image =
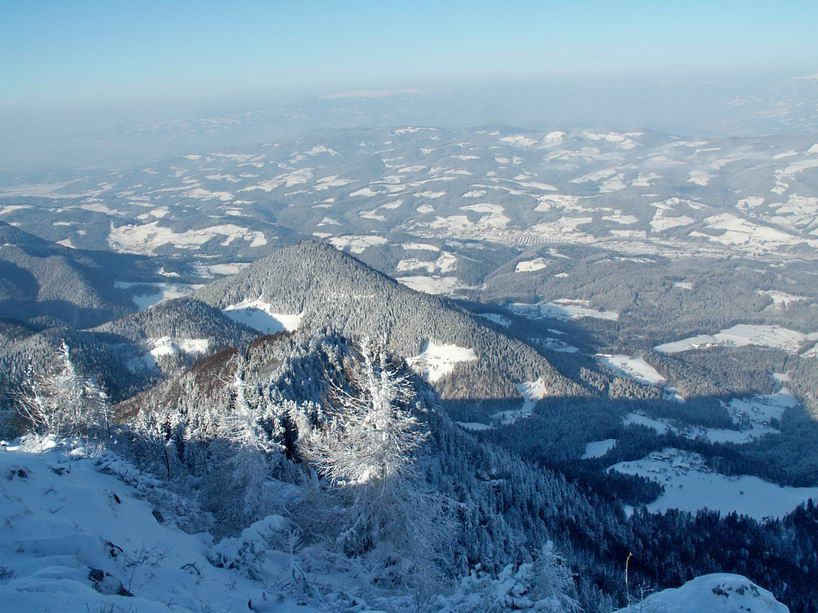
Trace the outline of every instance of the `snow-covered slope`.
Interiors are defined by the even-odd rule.
[[[19,445],[0,447],[0,472],[5,480],[0,495],[0,606],[3,611],[135,611],[144,612],[185,611],[308,610],[282,594],[231,570],[217,567],[207,560],[213,541],[209,533],[189,534],[173,524],[196,524],[187,502],[161,489],[160,483],[139,473],[134,467],[111,454],[90,458],[88,449],[74,449],[62,442],[32,439]],[[285,563],[280,576],[287,576]]]
[[[666,589],[649,596],[641,602],[619,610],[615,613],[628,613],[633,612],[650,613],[787,613],[789,609],[775,599],[770,592],[760,587],[741,575],[722,573],[716,573],[698,577],[677,588]]]

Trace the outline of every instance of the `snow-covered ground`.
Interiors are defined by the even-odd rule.
[[[150,348],[149,353],[145,358],[149,365],[153,365],[157,359],[164,357],[182,354],[187,355],[201,355],[207,352],[209,347],[209,339],[205,338],[192,339],[165,336],[157,338],[152,338],[147,341]]]
[[[667,380],[651,365],[641,358],[618,354],[617,355],[601,354],[597,354],[597,359],[616,374],[630,378],[651,385],[659,385]]]
[[[200,229],[176,232],[171,228],[159,225],[158,220],[150,223],[141,225],[124,225],[111,228],[108,238],[108,245],[115,251],[152,255],[158,247],[169,244],[179,249],[194,249],[203,245],[213,239],[219,239],[220,245],[227,246],[238,240],[248,241],[250,247],[259,247],[267,244],[267,240],[263,232],[255,231],[233,224],[222,224]]]
[[[708,348],[722,346],[732,346],[739,347],[751,345],[781,349],[787,351],[796,352],[805,341],[818,340],[818,333],[806,334],[775,325],[738,324],[712,335],[707,334],[695,336],[672,342],[661,344],[655,347],[657,351],[665,353],[676,353],[694,349]]]
[[[146,294],[140,294],[132,296],[132,299],[140,311],[144,310],[162,301],[188,296],[199,286],[197,285],[190,285],[166,283],[156,283],[146,284],[116,281],[114,286],[120,289],[127,289],[134,286],[145,287],[149,287],[156,290]]]
[[[540,378],[533,381],[528,381],[516,384],[516,388],[523,398],[522,406],[518,409],[509,410],[498,412],[491,417],[504,425],[512,424],[520,419],[531,416],[538,401],[544,398],[549,394],[544,379]]]
[[[430,339],[425,345],[423,351],[418,355],[407,359],[407,363],[417,372],[424,376],[433,383],[454,371],[456,364],[477,360],[477,355],[473,349],[459,346],[454,344],[438,343]]]
[[[511,320],[507,317],[503,315],[495,313],[480,313],[477,315],[505,328],[507,328],[512,324]]]
[[[304,314],[293,314],[276,313],[270,304],[259,298],[252,300],[247,300],[227,307],[223,310],[226,316],[240,323],[266,334],[272,334],[283,331],[293,331],[297,329]]]
[[[723,443],[744,444],[768,434],[780,433],[773,423],[781,419],[787,408],[799,406],[799,402],[785,387],[775,393],[767,395],[757,395],[747,398],[733,398],[724,404],[735,426],[735,429],[719,428],[709,428],[691,425],[679,426],[667,419],[651,417],[637,412],[628,413],[623,420],[624,425],[641,425],[654,430],[659,434],[665,434],[669,432],[692,439],[703,439],[713,443]]]
[[[589,306],[587,301],[570,299],[559,299],[551,302],[527,304],[529,303],[513,303],[508,307],[516,314],[530,318],[553,318],[563,320],[578,319],[586,317],[613,321],[618,320],[619,316],[618,312],[594,309]]]
[[[408,287],[416,291],[437,295],[444,294],[450,294],[459,289],[467,289],[456,276],[439,276],[435,275],[429,276],[415,275],[413,276],[407,276],[397,277],[396,280]]]
[[[640,602],[619,610],[615,613],[788,613],[789,609],[775,599],[771,593],[755,584],[744,576],[725,573],[714,573],[694,578],[678,588],[670,588],[650,595]]]
[[[747,515],[759,520],[781,517],[792,511],[795,507],[811,498],[818,499],[818,487],[783,487],[754,476],[727,476],[714,472],[707,468],[703,457],[699,454],[673,448],[666,448],[661,451],[651,453],[641,460],[617,463],[608,469],[625,474],[640,475],[662,484],[666,490],[657,500],[647,505],[648,510],[658,512],[673,508],[693,512],[704,509],[716,510],[724,514],[732,512]]]
[[[544,269],[548,266],[548,261],[544,258],[540,257],[530,260],[519,261],[515,267],[515,272],[521,273],[524,272],[535,272]]]
[[[362,254],[369,247],[383,245],[387,243],[387,239],[381,236],[373,235],[343,235],[345,236],[333,237],[328,241],[339,250],[344,250],[354,254]]]
[[[137,611],[141,613],[176,611],[246,611],[250,609],[270,611],[308,611],[282,590],[248,579],[238,572],[216,567],[207,558],[214,544],[209,533],[189,534],[176,526],[187,522],[194,524],[194,517],[177,515],[194,512],[180,498],[162,489],[158,481],[139,473],[133,466],[110,454],[90,458],[90,449],[65,447],[50,439],[0,447],[0,472],[4,481],[0,493],[0,567],[5,578],[0,581],[0,609],[10,612]],[[283,553],[276,568],[281,578],[287,577],[289,563]]]
[[[581,457],[581,459],[588,459],[601,457],[608,453],[617,443],[617,439],[605,439],[598,441],[593,441],[586,443],[585,451]]]

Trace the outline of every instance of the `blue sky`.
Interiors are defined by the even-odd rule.
[[[0,111],[63,108],[91,109],[114,104],[160,104],[183,100],[226,100],[248,95],[333,92],[351,88],[412,87],[509,79],[624,77],[677,77],[721,74],[789,76],[818,71],[818,2],[732,0],[640,1],[539,1],[467,2],[455,0],[399,2],[285,1],[165,2],[0,0],[0,72],[4,93],[0,98]]]

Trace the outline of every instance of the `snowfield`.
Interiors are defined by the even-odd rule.
[[[238,572],[216,567],[207,559],[214,542],[208,533],[188,534],[177,526],[196,523],[195,511],[156,482],[111,453],[91,458],[87,449],[73,449],[50,439],[29,441],[0,448],[0,469],[4,484],[0,492],[0,522],[0,564],[6,579],[0,582],[0,609],[11,612],[123,611],[154,612],[181,611],[247,611],[251,602],[255,610],[310,611],[282,592],[246,578]],[[288,562],[281,559],[277,570],[280,578],[288,577]]]
[[[659,385],[667,380],[652,366],[643,359],[625,355],[619,355],[597,354],[597,359],[616,374],[622,376],[628,377],[646,384]]]
[[[655,347],[657,351],[664,353],[677,353],[694,349],[708,348],[720,346],[730,346],[739,347],[753,345],[780,349],[791,352],[797,352],[804,342],[818,337],[815,333],[811,334],[806,334],[775,325],[739,324],[712,335],[699,335],[680,340],[662,344]]]
[[[606,439],[599,441],[593,441],[586,443],[585,450],[580,459],[589,459],[602,457],[615,447],[618,439]]]
[[[626,474],[639,475],[653,480],[664,486],[665,490],[659,498],[645,507],[652,512],[660,512],[669,509],[677,509],[694,513],[703,509],[715,510],[725,514],[733,512],[750,516],[758,520],[782,517],[810,498],[818,499],[818,487],[783,487],[763,480],[754,476],[727,476],[711,471],[706,465],[703,457],[699,454],[674,448],[666,448],[661,451],[652,453],[640,460],[615,464],[608,469]]]
[[[651,417],[637,412],[628,413],[623,419],[623,425],[640,425],[651,429],[660,434],[672,433],[691,439],[702,439],[712,443],[727,443],[742,445],[769,434],[777,434],[781,432],[776,426],[788,408],[799,406],[799,402],[785,387],[775,393],[767,395],[755,395],[748,398],[734,398],[723,404],[735,425],[735,429],[719,428],[707,428],[700,426],[687,425],[682,427],[678,426],[668,419]]]
[[[224,314],[231,319],[266,334],[272,334],[284,331],[291,332],[299,327],[303,314],[286,314],[274,312],[271,305],[259,298],[252,300],[247,300],[227,307],[223,309]]]
[[[524,272],[535,272],[544,269],[548,266],[548,261],[544,258],[540,257],[531,260],[521,261],[516,264],[515,271],[519,273]]]
[[[541,378],[534,381],[528,381],[516,384],[515,386],[523,399],[522,406],[518,409],[502,411],[492,415],[492,418],[503,425],[507,425],[512,424],[521,419],[531,416],[538,401],[548,396],[548,390],[545,381]]]
[[[416,291],[430,294],[441,295],[451,294],[460,289],[466,288],[456,276],[433,276],[413,275],[411,276],[396,277],[396,280],[406,286]]]
[[[219,244],[223,246],[229,246],[235,241],[240,240],[248,242],[250,247],[261,247],[267,244],[267,240],[263,232],[255,231],[233,224],[222,224],[200,229],[177,232],[170,228],[158,225],[158,220],[144,225],[124,225],[111,228],[108,238],[108,246],[115,251],[153,255],[158,248],[169,244],[179,249],[195,249],[214,239],[219,239]]]
[[[552,318],[562,320],[580,319],[585,317],[613,321],[618,320],[619,316],[618,312],[600,310],[589,307],[587,301],[568,299],[560,299],[550,302],[529,304],[525,303],[513,303],[509,306],[510,310],[516,314],[529,318]]]
[[[209,347],[210,341],[206,338],[197,339],[175,338],[168,336],[164,336],[159,338],[154,338],[148,339],[149,351],[150,358],[146,357],[153,363],[156,359],[167,356],[172,356],[181,354],[190,355],[201,355],[207,352]]]
[[[362,235],[358,236],[352,235],[346,235],[329,239],[330,243],[339,250],[345,250],[355,254],[362,254],[368,247],[373,246],[383,245],[388,242],[386,238],[375,235]]]
[[[433,383],[453,372],[457,364],[477,360],[477,356],[473,349],[462,347],[452,344],[438,343],[433,340],[429,340],[420,354],[407,359],[407,363],[417,372]]]
[[[155,288],[157,291],[147,294],[132,295],[132,300],[141,312],[156,304],[163,301],[187,296],[200,286],[179,284],[163,283],[155,283],[145,284],[116,281],[114,284],[118,289],[127,289],[134,286]]]

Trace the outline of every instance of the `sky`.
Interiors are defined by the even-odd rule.
[[[818,2],[733,0],[683,1],[608,0],[592,1],[371,1],[158,1],[86,0],[80,1],[0,0],[0,78],[3,84],[0,111],[23,114],[70,109],[91,111],[112,106],[157,106],[209,101],[218,102],[263,95],[326,94],[361,89],[432,87],[441,84],[553,78],[645,78],[720,75],[794,75],[818,71],[818,46],[815,39]]]

